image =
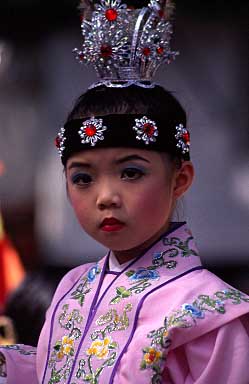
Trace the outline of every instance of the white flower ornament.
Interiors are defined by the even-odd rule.
[[[107,127],[103,125],[103,119],[97,119],[93,117],[83,122],[78,132],[81,138],[81,143],[85,144],[89,144],[89,142],[91,146],[95,146],[98,140],[104,140],[103,132],[107,129]]]
[[[158,135],[158,129],[155,122],[149,119],[145,116],[144,116],[140,119],[135,119],[136,125],[132,127],[136,132],[136,139],[139,140],[143,140],[147,146],[150,142],[156,142],[156,138]]]

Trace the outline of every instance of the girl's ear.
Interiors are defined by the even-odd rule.
[[[188,190],[191,185],[193,181],[194,175],[194,167],[191,161],[184,161],[179,169],[176,170],[174,180],[174,189],[173,191],[175,199],[179,198]]]

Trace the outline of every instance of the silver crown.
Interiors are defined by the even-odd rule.
[[[178,52],[172,51],[170,47],[170,43],[172,35],[172,28],[171,19],[173,8],[172,2],[168,0],[150,0],[147,6],[139,9],[134,9],[128,8],[126,4],[122,4],[120,0],[101,0],[97,3],[87,0],[81,1],[80,8],[82,15],[82,21],[81,28],[84,39],[81,49],[73,49],[78,62],[93,65],[100,80],[108,81],[140,81],[150,81],[160,65],[165,63],[169,64],[176,56]]]

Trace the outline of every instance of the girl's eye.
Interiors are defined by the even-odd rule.
[[[71,179],[73,184],[82,185],[86,186],[90,184],[92,181],[92,176],[88,174],[80,173],[82,174],[77,174],[73,176],[72,177]]]
[[[141,169],[133,168],[127,168],[123,170],[121,176],[122,179],[135,180],[136,180],[142,177],[145,173]]]

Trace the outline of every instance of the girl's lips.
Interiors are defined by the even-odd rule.
[[[121,222],[115,218],[107,218],[105,219],[104,219],[100,226],[102,230],[107,232],[118,231],[122,229],[124,225],[125,224]]]

